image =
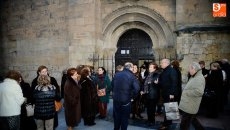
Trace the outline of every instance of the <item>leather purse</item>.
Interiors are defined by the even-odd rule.
[[[98,89],[97,93],[99,97],[100,96],[105,96],[106,94],[106,88],[102,88],[104,89]]]

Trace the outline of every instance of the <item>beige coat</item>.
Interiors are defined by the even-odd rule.
[[[205,80],[202,74],[201,70],[200,70],[193,76],[190,79],[186,85],[183,91],[182,92],[181,100],[179,105],[179,109],[180,109],[185,112],[191,114],[196,114],[198,112],[200,105],[202,97],[204,92],[205,84]]]

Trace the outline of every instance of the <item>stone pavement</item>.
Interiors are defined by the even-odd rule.
[[[214,119],[207,118],[201,115],[197,117],[199,118],[206,130],[230,130],[230,103],[229,103],[224,112],[220,114],[218,118]],[[93,126],[84,126],[83,121],[83,119],[80,124],[73,129],[76,130],[113,130],[112,108],[112,100],[110,100],[110,102],[108,105],[108,116],[107,118],[102,120],[103,119],[96,118],[95,123],[97,124]],[[143,114],[142,112],[143,119],[138,119],[134,120],[130,119],[129,123],[128,130],[157,130],[157,129],[162,121],[163,121],[163,116],[156,116],[156,125],[152,127],[148,127],[145,122],[147,118],[146,113],[145,111]],[[55,129],[58,130],[67,130],[67,127],[65,122],[64,113],[64,108],[61,109],[63,110],[59,112],[59,126]],[[180,121],[173,121],[173,125],[171,126],[169,130],[179,130],[179,125]],[[191,129],[189,130],[194,130],[194,129],[191,125]]]

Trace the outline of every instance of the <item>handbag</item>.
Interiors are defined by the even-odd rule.
[[[215,99],[216,98],[216,94],[214,90],[209,89],[205,89],[204,92],[203,96],[205,97],[203,98],[211,99]]]
[[[34,116],[34,111],[35,105],[30,104],[26,104],[25,108],[26,106],[26,111],[27,117]]]
[[[55,101],[55,109],[57,112],[61,110],[62,106],[62,105],[61,101]]]
[[[167,120],[176,120],[180,119],[179,108],[178,107],[178,103],[176,102],[170,102],[168,103],[164,103],[164,105],[166,117]]]
[[[97,93],[99,97],[100,96],[105,96],[106,94],[106,88],[102,88],[104,89],[98,89]]]

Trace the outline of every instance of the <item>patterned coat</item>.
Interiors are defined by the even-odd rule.
[[[41,85],[37,85],[35,88],[33,98],[34,96],[35,102],[35,106],[34,115],[35,119],[46,120],[54,118],[55,111],[55,107],[54,103],[56,95],[56,87],[52,85],[43,86]]]
[[[201,70],[195,74],[195,75],[190,78],[184,89],[182,93],[181,100],[179,105],[179,109],[180,109],[185,112],[191,114],[196,114],[198,112],[200,105],[202,97],[204,92],[205,84],[205,80],[202,74]]]

